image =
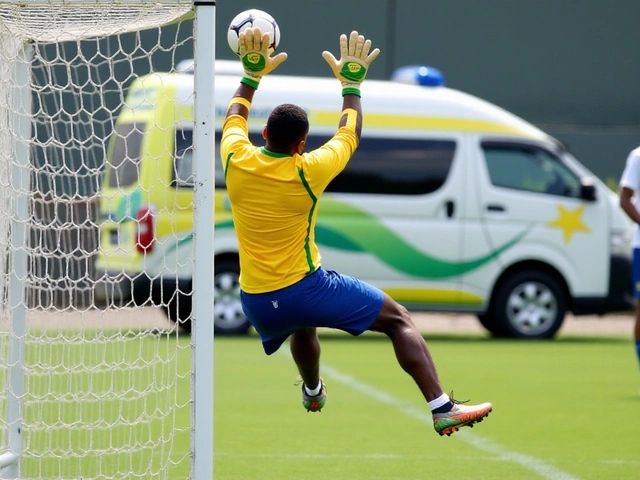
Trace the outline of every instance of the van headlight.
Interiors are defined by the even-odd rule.
[[[612,255],[623,255],[627,256],[631,254],[631,240],[632,232],[628,230],[614,229],[611,233],[611,241],[610,246]]]

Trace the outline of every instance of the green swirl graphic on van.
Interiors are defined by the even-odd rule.
[[[524,230],[506,243],[482,256],[458,262],[443,260],[418,250],[381,223],[374,216],[343,202],[327,198],[322,201],[320,211],[324,213],[331,212],[331,214],[319,219],[315,231],[317,244],[336,249],[361,253],[367,253],[374,256],[387,265],[406,274],[424,278],[445,278],[461,275],[474,270],[488,263],[520,241],[530,230]]]
[[[472,271],[490,262],[517,243],[529,233],[529,227],[502,245],[482,256],[458,262],[443,260],[418,250],[378,221],[376,217],[345,203],[332,199],[322,199],[320,210],[323,214],[318,219],[315,230],[315,240],[318,245],[344,251],[369,254],[391,267],[406,274],[422,278],[439,279],[461,275]],[[233,222],[229,220],[216,224],[215,229],[233,228]]]
[[[498,248],[481,257],[457,262],[442,260],[419,251],[400,238],[381,224],[377,224],[359,232],[341,232],[323,225],[316,225],[316,242],[321,245],[339,250],[371,254],[389,266],[406,274],[419,277],[432,279],[452,277],[464,274],[474,270],[493,260],[502,253],[514,245],[527,234],[528,230],[522,232]]]

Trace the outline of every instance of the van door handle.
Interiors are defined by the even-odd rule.
[[[488,204],[486,208],[488,210],[486,211],[495,212],[504,212],[507,210],[506,209],[503,205],[495,204]]]
[[[455,212],[455,203],[451,200],[449,200],[445,202],[445,210],[447,218],[451,218],[454,216]]]

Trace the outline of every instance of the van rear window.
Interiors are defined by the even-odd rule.
[[[183,188],[193,188],[195,181],[194,171],[195,171],[193,143],[193,133],[192,129],[178,128],[176,130],[175,144],[174,165],[172,183],[172,187]],[[215,135],[216,140],[215,145],[215,158],[214,162],[215,172],[215,188],[226,188],[224,172],[220,155],[220,140],[222,132],[216,130]],[[256,145],[262,145],[264,142],[260,134],[250,133],[249,139]]]
[[[119,125],[114,133],[116,137],[111,160],[108,171],[108,186],[114,188],[119,188],[128,187],[138,182],[139,178],[139,167],[141,156],[144,126],[139,124],[128,123],[124,123]]]
[[[418,195],[431,193],[439,189],[445,182],[450,170],[456,150],[456,142],[452,140],[438,139],[404,139],[363,137],[358,148],[344,170],[327,187],[326,192],[347,193],[401,195]],[[313,135],[309,135],[305,149],[309,151],[318,147],[330,138]]]
[[[345,169],[327,187],[326,192],[347,193],[401,195],[419,195],[435,192],[445,183],[452,165],[457,145],[453,139],[407,139],[363,137],[357,150]],[[307,139],[305,152],[320,147],[332,137],[310,134]],[[219,156],[219,144],[216,144],[216,187],[224,188],[224,174]],[[265,144],[259,134],[250,134],[250,139],[257,147]]]

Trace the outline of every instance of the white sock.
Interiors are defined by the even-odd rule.
[[[322,382],[320,381],[315,389],[310,389],[305,385],[304,387],[307,394],[311,396],[316,396],[320,393],[322,386]]]
[[[450,400],[449,396],[446,394],[442,394],[442,395],[428,402],[428,405],[431,411],[432,411],[448,403]]]

